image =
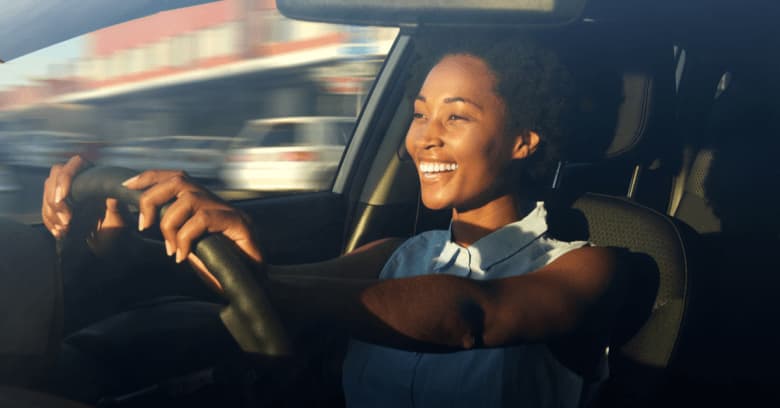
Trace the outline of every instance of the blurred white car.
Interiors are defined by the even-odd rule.
[[[136,138],[115,142],[103,149],[101,163],[105,165],[124,167],[140,170],[153,169],[169,169],[184,170],[193,177],[205,179],[217,179],[224,159],[225,152],[230,144],[231,138],[227,137],[212,136],[173,135],[173,136]]]
[[[221,175],[226,187],[233,189],[261,191],[315,191],[329,188],[339,164],[345,147],[351,137],[355,122],[355,117],[337,117],[319,116],[317,117],[290,117],[252,120],[247,122],[229,149]]]
[[[218,179],[220,169],[224,161],[226,152],[233,138],[218,136],[188,136],[178,135],[165,137],[161,139],[163,159],[158,168],[175,169],[183,169],[191,176],[204,179]]]

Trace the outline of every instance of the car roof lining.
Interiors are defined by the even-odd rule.
[[[24,0],[26,1],[8,2],[6,9],[0,15],[0,62],[6,62],[35,51],[92,31],[167,10],[213,2],[217,0],[124,0],[120,2],[113,2],[101,0],[80,0],[77,7],[69,0]]]

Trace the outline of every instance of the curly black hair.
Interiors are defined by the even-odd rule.
[[[582,154],[585,150],[603,148],[588,138],[595,133],[613,135],[617,107],[623,95],[615,75],[599,75],[610,79],[598,85],[609,84],[610,92],[601,92],[610,96],[597,103],[593,92],[592,73],[575,77],[569,67],[578,62],[574,52],[565,52],[570,43],[562,42],[560,36],[523,31],[500,31],[480,32],[470,31],[464,35],[454,34],[449,30],[420,32],[415,48],[418,57],[409,82],[408,95],[414,97],[431,68],[448,55],[462,54],[477,57],[485,62],[496,78],[495,92],[505,103],[507,110],[505,129],[511,133],[533,131],[539,134],[540,142],[536,152],[527,158],[516,162],[513,176],[521,178],[525,189],[532,188],[538,193],[550,184],[557,162],[569,160],[573,153]]]

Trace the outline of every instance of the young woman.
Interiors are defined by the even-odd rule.
[[[209,274],[191,251],[192,241],[206,233],[221,233],[231,239],[256,265],[257,274],[267,276],[267,290],[283,317],[307,324],[320,324],[345,330],[354,338],[344,363],[343,383],[348,406],[577,406],[585,374],[602,357],[615,304],[613,279],[618,264],[611,250],[589,246],[586,242],[560,242],[547,234],[546,211],[539,195],[538,178],[563,149],[573,94],[570,76],[551,48],[530,39],[468,39],[437,44],[437,53],[427,53],[430,68],[415,98],[413,119],[406,137],[406,147],[418,170],[422,201],[430,209],[452,209],[450,230],[426,232],[404,241],[392,238],[372,243],[337,259],[312,265],[276,266],[265,263],[249,218],[179,172],[149,170],[124,182],[127,188],[143,190],[138,228],[144,230],[159,221],[168,254],[180,262],[188,260],[209,280]],[[44,192],[43,216],[46,226],[59,239],[68,229],[71,213],[65,204],[72,177],[85,165],[79,157],[53,168]],[[123,224],[111,200],[97,236]],[[158,221],[157,208],[171,202],[165,216]]]

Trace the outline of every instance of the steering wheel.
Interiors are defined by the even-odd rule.
[[[223,288],[223,294],[229,303],[220,313],[221,319],[231,334],[245,352],[273,357],[280,357],[291,354],[291,343],[262,287],[252,274],[242,259],[234,243],[221,234],[211,234],[197,241],[194,246],[194,253],[201,259]],[[70,198],[74,209],[85,205],[105,202],[105,198],[114,198],[127,207],[137,207],[142,192],[128,189],[121,185],[123,181],[137,174],[137,171],[118,167],[106,167],[96,166],[77,174],[72,183]],[[160,210],[161,217],[165,208]]]

